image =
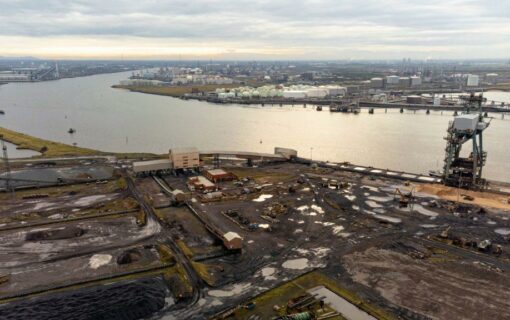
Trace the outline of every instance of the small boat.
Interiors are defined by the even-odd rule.
[[[72,128],[71,127],[68,131],[68,133],[72,134],[76,132],[76,130]]]
[[[3,115],[5,114],[5,111],[4,110],[0,110],[0,114]]]

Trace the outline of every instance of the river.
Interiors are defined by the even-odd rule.
[[[448,112],[436,112],[426,115],[424,111],[399,113],[397,109],[391,111],[377,110],[370,116],[365,109],[360,115],[322,112],[300,106],[291,107],[265,106],[218,105],[195,101],[186,101],[169,97],[130,92],[109,87],[130,76],[131,72],[127,72],[35,83],[12,83],[0,86],[0,109],[5,110],[5,115],[0,115],[0,126],[43,138],[105,151],[166,153],[172,147],[195,146],[200,149],[240,150],[249,151],[272,152],[275,145],[297,149],[300,156],[321,160],[338,161],[348,161],[357,164],[420,173],[441,169],[444,155],[446,128],[453,115]],[[484,141],[488,155],[485,173],[487,178],[510,182],[510,141],[510,115],[503,116],[495,114],[490,126],[485,132]],[[510,102],[510,93],[490,92],[484,94],[488,99]],[[70,127],[77,129],[73,136],[67,132]]]

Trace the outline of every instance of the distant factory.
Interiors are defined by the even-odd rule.
[[[267,85],[256,88],[250,87],[241,87],[230,89],[217,89],[215,92],[219,99],[240,98],[278,98],[293,99],[318,98],[345,96],[348,91],[347,87],[335,85],[318,86],[300,85],[294,85],[287,87],[280,85]]]
[[[157,71],[147,70],[133,73],[129,80],[121,80],[120,85],[129,86],[167,86],[190,85],[205,85],[209,84],[218,85],[226,85],[234,83],[234,79],[216,74],[205,74],[201,68],[182,68],[174,67],[172,68],[161,68]]]

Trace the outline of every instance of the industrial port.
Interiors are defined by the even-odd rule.
[[[510,222],[510,184],[485,180],[482,170],[489,156],[483,146],[483,132],[490,129],[490,119],[484,117],[483,96],[472,94],[464,99],[464,104],[445,131],[444,170],[432,176],[340,162],[317,161],[284,147],[275,147],[273,153],[172,148],[164,155],[106,153],[55,143],[4,130],[3,140],[42,152],[40,157],[11,160],[4,145],[0,178],[0,316],[7,319],[44,319],[61,317],[63,309],[68,319],[502,319],[509,318]],[[467,155],[461,151],[463,144],[472,145],[472,152]]]

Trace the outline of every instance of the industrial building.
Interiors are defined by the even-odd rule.
[[[234,250],[241,249],[242,247],[242,240],[243,240],[241,236],[235,232],[230,231],[230,232],[225,233],[223,236],[223,242],[225,247],[230,250]]]
[[[232,173],[226,171],[222,169],[210,169],[212,170],[207,170],[204,172],[204,176],[211,181],[215,182],[215,183],[223,181],[231,181],[237,179],[237,177]]]
[[[172,168],[172,162],[168,159],[157,159],[159,160],[141,161],[133,162],[133,170],[135,174],[148,173],[158,173],[156,172],[171,170]]]
[[[276,147],[275,146],[274,152],[275,154],[279,154],[283,156],[287,159],[289,160],[297,157],[297,150],[288,148]]]
[[[179,148],[175,149],[171,149],[169,152],[169,157],[172,164],[172,169],[176,170],[179,169],[198,169],[200,165],[199,153],[196,148]]]
[[[212,182],[205,177],[203,176],[194,176],[196,177],[191,177],[189,178],[187,183],[190,190],[199,190],[205,193],[215,191],[217,190],[217,186]]]

